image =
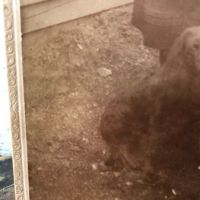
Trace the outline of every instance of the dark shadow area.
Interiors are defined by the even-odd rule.
[[[175,199],[200,199],[199,183],[200,177],[199,167],[200,161],[200,110],[200,97],[199,86],[200,82],[199,67],[200,69],[199,55],[194,48],[191,52],[191,46],[200,46],[200,28],[194,28],[186,31],[179,37],[170,51],[166,64],[159,69],[150,79],[143,83],[136,86],[134,91],[130,91],[126,94],[121,94],[109,102],[101,119],[101,134],[110,149],[110,157],[104,162],[107,166],[113,168],[114,170],[122,168],[121,164],[127,165],[133,170],[139,170],[144,175],[144,179],[155,186],[163,187],[167,190],[171,189]],[[179,194],[173,188],[178,188]]]
[[[0,200],[13,200],[15,199],[14,190],[13,170],[12,161],[12,157],[6,157],[0,156]]]

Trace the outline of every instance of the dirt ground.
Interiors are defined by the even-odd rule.
[[[189,179],[187,175],[179,174],[168,184],[155,184],[144,180],[141,172],[125,169],[120,172],[108,171],[103,171],[101,167],[108,154],[106,146],[101,137],[99,128],[101,116],[105,107],[112,97],[123,91],[133,92],[135,85],[141,84],[154,73],[158,65],[158,52],[144,47],[142,43],[142,35],[135,27],[130,24],[132,5],[104,12],[99,14],[63,24],[23,36],[23,49],[25,92],[28,147],[31,200],[152,200],[170,199],[181,200],[199,200],[199,182],[195,179]]]

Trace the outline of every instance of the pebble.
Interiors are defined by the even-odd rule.
[[[134,184],[132,182],[128,181],[126,183],[127,186],[132,186]]]
[[[37,170],[40,171],[42,170],[42,167],[38,167]]]
[[[120,173],[118,172],[114,172],[114,176],[117,177],[121,176],[120,175]]]
[[[89,143],[89,142],[88,138],[83,138],[82,141],[87,144]]]
[[[104,156],[106,154],[106,150],[103,150],[102,153]]]
[[[82,50],[83,50],[83,46],[81,44],[77,44],[78,48]]]
[[[92,168],[93,170],[97,170],[98,168],[96,163],[94,163],[93,165],[92,163]]]
[[[198,166],[197,169],[200,170],[200,166]]]
[[[175,189],[172,189],[172,193],[175,197],[177,194]]]
[[[112,71],[111,70],[104,67],[101,67],[100,69],[99,67],[97,71],[100,76],[105,77],[112,75]]]

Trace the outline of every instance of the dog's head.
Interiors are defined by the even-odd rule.
[[[178,37],[171,49],[169,54],[168,61],[167,61],[169,65],[173,63],[174,62],[176,62],[176,66],[173,65],[173,67],[182,67],[184,66],[189,68],[189,72],[191,70],[198,72],[200,72],[200,26],[196,27],[194,27],[188,28]]]

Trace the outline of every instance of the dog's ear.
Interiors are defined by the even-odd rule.
[[[184,58],[184,52],[186,45],[185,46],[185,41],[187,36],[184,34],[182,34],[178,37],[177,37],[169,51],[165,65],[166,68],[178,66],[177,62],[179,62],[179,60]]]
[[[189,30],[185,30],[187,31],[183,32],[182,37],[182,49],[184,53],[187,53],[191,48],[192,44],[191,43],[191,38],[195,35]]]
[[[167,66],[165,67],[179,67],[184,61],[186,65],[187,64],[193,59],[192,56],[192,48],[197,48],[196,46],[194,47],[191,45],[191,41],[195,34],[195,31],[197,31],[193,28],[188,28],[178,37],[177,38],[173,44],[169,52],[169,54],[166,63]]]
[[[178,36],[171,48],[171,52],[170,50],[171,54],[178,56],[176,55],[181,54],[187,51],[189,41],[188,41],[193,35],[194,34],[192,30],[190,29],[185,30],[179,37]]]
[[[190,31],[186,32],[189,33],[185,36],[185,40],[183,48],[184,54],[185,62],[190,69],[195,71],[200,69],[200,29],[199,27],[195,27],[188,30]]]

